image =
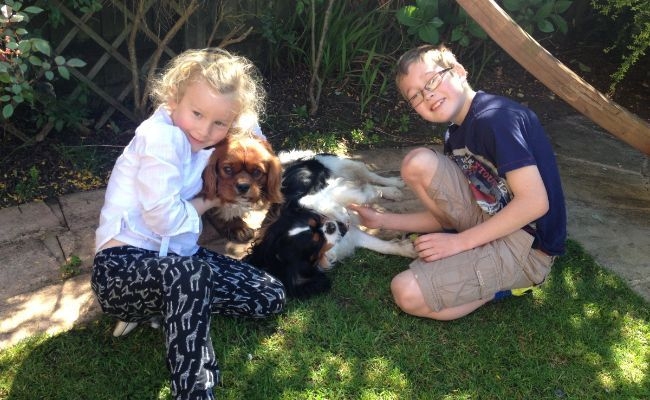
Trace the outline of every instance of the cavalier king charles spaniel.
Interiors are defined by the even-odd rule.
[[[255,230],[247,225],[244,219],[251,210],[266,210],[273,204],[281,203],[284,199],[280,190],[282,174],[282,166],[279,159],[267,141],[255,135],[231,135],[216,145],[214,150],[203,173],[203,188],[199,194],[208,199],[218,198],[222,201],[220,206],[211,209],[205,213],[205,217],[221,235],[229,240],[241,242],[248,242],[253,238]]]
[[[364,204],[372,203],[381,197],[392,200],[401,200],[403,183],[399,177],[383,177],[369,170],[364,163],[330,154],[316,154],[296,151],[278,154],[284,165],[282,187],[285,203],[271,206],[263,224],[260,236],[253,244],[244,261],[267,271],[282,281],[290,297],[305,298],[328,291],[331,283],[325,273],[333,268],[335,263],[353,254],[355,249],[361,247],[382,253],[417,258],[412,242],[408,239],[389,241],[372,236],[359,228],[358,217],[346,208],[349,203]]]

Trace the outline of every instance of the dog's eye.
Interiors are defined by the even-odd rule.
[[[232,167],[228,166],[224,166],[222,169],[224,173],[225,174],[229,176],[233,174],[233,170]]]
[[[263,175],[263,171],[259,169],[256,169],[252,171],[251,176],[256,179],[262,176]]]

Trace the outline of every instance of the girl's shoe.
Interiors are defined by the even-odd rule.
[[[138,326],[138,322],[130,322],[118,321],[114,329],[113,334],[114,337],[118,337],[125,336]],[[160,316],[154,316],[149,321],[150,326],[155,329],[159,329],[161,327],[162,317]]]
[[[113,331],[113,336],[115,337],[119,337],[127,335],[129,333],[138,326],[138,322],[130,322],[118,321]]]

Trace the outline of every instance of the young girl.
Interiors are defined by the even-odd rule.
[[[402,178],[418,197],[426,211],[405,215],[377,212],[372,208],[353,205],[349,208],[358,211],[365,226],[423,233],[414,243],[419,256],[410,267],[393,278],[390,289],[397,304],[405,313],[440,320],[448,320],[462,317],[506,292],[543,283],[556,256],[563,253],[566,236],[566,212],[560,177],[552,148],[536,115],[529,109],[511,100],[472,89],[467,80],[467,72],[449,50],[426,45],[407,51],[398,61],[396,82],[402,95],[422,118],[433,123],[451,123],[445,135],[444,155],[429,149],[415,149],[404,158],[401,170]]]
[[[219,371],[210,336],[211,313],[256,317],[265,317],[282,311],[285,304],[285,292],[281,283],[269,275],[249,265],[198,246],[197,241],[202,228],[200,216],[217,203],[195,196],[202,187],[201,175],[211,152],[207,148],[216,144],[245,121],[255,120],[264,102],[264,94],[252,64],[246,59],[219,49],[188,50],[172,60],[162,76],[153,83],[152,96],[157,107],[153,115],[137,128],[133,139],[116,162],[108,184],[96,236],[96,254],[91,282],[94,291],[104,312],[120,319],[114,335],[125,334],[139,322],[160,319],[164,333],[173,397],[179,399],[212,399],[212,387],[219,382]]]

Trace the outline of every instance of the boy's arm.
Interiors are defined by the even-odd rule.
[[[347,208],[358,213],[361,225],[371,228],[394,230],[409,232],[437,232],[441,230],[441,226],[429,211],[424,211],[413,213],[404,214],[392,213],[383,213],[378,211],[371,207],[353,204],[349,204]]]
[[[514,170],[506,173],[506,179],[513,193],[513,198],[502,210],[484,222],[458,234],[435,233],[421,236],[415,243],[419,256],[426,261],[431,261],[447,257],[485,244],[514,232],[544,215],[548,210],[549,204],[546,190],[537,166],[531,165]]]
[[[549,205],[547,192],[538,169],[536,165],[530,165],[506,173],[506,179],[513,194],[512,200],[500,211],[483,223],[463,232],[468,249],[482,245],[512,233],[544,215],[548,210]]]

